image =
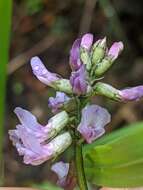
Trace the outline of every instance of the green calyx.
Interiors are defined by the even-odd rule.
[[[110,85],[106,84],[107,83],[97,82],[95,86],[94,87],[94,94],[101,95],[109,98],[116,101],[121,101],[121,98],[119,94],[119,90],[118,90]]]
[[[81,62],[82,60],[83,64],[87,65],[86,66],[87,71],[89,71],[91,67],[91,60],[89,52],[87,49],[81,47],[80,50],[80,54]]]

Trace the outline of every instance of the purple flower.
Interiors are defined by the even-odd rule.
[[[73,92],[79,95],[84,94],[87,92],[88,85],[87,83],[87,79],[86,81],[87,76],[86,72],[85,67],[86,66],[82,65],[79,70],[76,71],[71,73],[70,80],[71,86],[72,84]]]
[[[15,130],[10,130],[9,133],[10,138],[12,141],[14,146],[16,147],[19,154],[19,155],[23,156],[23,160],[25,164],[37,165],[41,164],[46,161],[50,159],[55,157],[60,154],[71,144],[72,140],[70,134],[67,132],[54,138],[54,139],[47,144],[44,141],[42,142],[36,137],[34,133],[33,134],[24,127],[26,126],[21,125],[17,125]]]
[[[73,44],[70,52],[70,65],[72,69],[72,70],[76,70],[79,69],[79,68],[81,65],[82,64],[80,60],[80,47],[81,39],[76,39]]]
[[[52,165],[51,170],[57,174],[58,178],[57,184],[62,187],[64,187],[66,184],[66,180],[69,170],[69,163],[65,163],[61,161],[59,162],[58,162]]]
[[[49,86],[51,86],[52,82],[54,82],[60,79],[60,78],[57,74],[49,72],[46,68],[42,62],[39,57],[35,56],[37,57],[33,57],[31,60],[31,65],[34,75],[43,83]]]
[[[68,102],[70,99],[65,93],[60,92],[56,92],[56,97],[54,98],[55,97],[50,97],[49,99],[49,103],[48,104],[51,109],[52,107],[52,112],[54,113],[58,112],[58,109],[62,107],[64,103]]]
[[[43,141],[48,139],[57,135],[57,133],[63,129],[66,125],[68,122],[68,118],[69,120],[68,114],[64,111],[61,112],[52,117],[48,122],[49,123],[45,126],[42,125],[38,123],[36,117],[28,111],[23,109],[19,107],[16,107],[14,111],[17,116],[18,117],[20,121],[22,126],[30,133],[34,135],[35,135],[35,137],[39,139],[40,142],[44,142]]]
[[[96,139],[98,138],[105,133],[105,131],[104,126],[109,123],[111,119],[110,115],[107,110],[97,105],[87,105],[82,111],[82,116],[81,121],[77,129],[81,134],[85,140],[89,143],[91,143]]]
[[[119,95],[120,95],[123,101],[127,101],[138,100],[143,97],[143,85],[141,85],[139,86],[130,88],[122,90],[119,91]]]
[[[72,46],[70,53],[70,65],[73,71],[75,71],[79,69],[81,67],[82,63],[80,59],[80,47],[84,48],[89,51],[92,45],[93,41],[93,35],[89,33],[86,34],[82,36],[84,37],[75,40]]]
[[[93,43],[93,35],[89,33],[88,33],[84,35],[83,36],[81,39],[81,47],[87,49],[89,51],[90,50]]]
[[[38,57],[33,57],[31,60],[31,65],[34,75],[43,83],[55,89],[56,90],[64,92],[71,94],[72,94],[72,88],[69,80],[61,78],[60,76],[54,73],[49,72]]]
[[[17,107],[14,111],[19,119],[21,123],[21,124],[17,125],[15,130],[9,130],[9,135],[11,140],[12,140],[14,147],[15,145],[19,154],[20,155],[24,156],[24,162],[25,164],[38,165],[54,157],[64,151],[71,143],[71,137],[69,133],[65,133],[61,135],[58,136],[51,141],[47,144],[46,145],[46,140],[48,140],[52,137],[56,136],[58,132],[62,130],[66,125],[68,121],[68,117],[67,112],[63,111],[57,114],[49,120],[48,124],[46,126],[42,126],[42,125],[38,123],[36,117],[26,110],[23,109],[19,107]]]
[[[123,49],[124,47],[122,42],[117,42],[113,43],[113,44],[109,50],[108,52],[108,56],[112,59],[113,62],[116,58],[117,60],[117,58]]]
[[[10,130],[9,133],[10,138],[12,141],[14,146],[16,147],[19,154],[20,155],[25,157],[23,159],[25,164],[37,165],[41,164],[47,160],[50,160],[48,159],[52,158],[53,152],[53,148],[51,144],[47,145],[43,145],[41,144],[39,139],[33,134],[28,131],[23,125],[17,125],[15,130]]]

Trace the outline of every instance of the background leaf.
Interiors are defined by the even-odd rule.
[[[85,165],[86,171],[90,180],[95,184],[106,186],[115,187],[132,187],[139,186],[143,185],[143,123],[136,123],[117,131],[105,136],[91,144],[86,145],[84,148]]]
[[[2,155],[3,141],[3,124],[4,118],[3,120],[4,114],[4,106],[5,96],[6,78],[6,74],[8,58],[9,40],[10,24],[11,20],[11,16],[12,0],[1,0],[0,3],[0,183],[2,183],[3,169]]]

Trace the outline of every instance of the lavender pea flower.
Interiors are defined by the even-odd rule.
[[[56,90],[62,91],[70,94],[72,93],[72,88],[70,84],[69,80],[61,78],[60,76],[54,73],[49,72],[44,65],[41,60],[37,57],[33,57],[31,60],[31,64],[32,70],[35,76],[43,83],[55,89]]]
[[[85,68],[85,67],[86,66],[82,65],[79,70],[76,71],[71,73],[70,80],[71,86],[72,84],[73,92],[78,95],[82,95],[86,93],[87,91],[88,86],[87,81],[87,74]]]
[[[56,97],[54,98],[55,97],[50,97],[48,103],[49,107],[52,108],[52,112],[54,113],[58,112],[59,108],[61,108],[65,102],[66,104],[70,99],[65,93],[61,92],[56,92]]]
[[[80,47],[81,39],[76,39],[73,44],[70,52],[70,63],[71,69],[75,71],[75,70],[79,69],[82,63],[81,64],[80,57]]]
[[[66,186],[66,180],[69,170],[69,163],[65,163],[61,161],[59,162],[58,162],[52,165],[51,170],[57,174],[58,178],[57,184],[62,187]]]
[[[117,58],[123,49],[123,43],[121,42],[115,42],[111,47],[109,50],[108,52],[107,50],[105,57],[101,60],[102,61],[98,63],[94,73],[96,77],[100,77],[104,75],[104,73],[108,71],[111,66],[112,66],[114,62]]]
[[[82,48],[84,48],[89,51],[90,51],[93,41],[93,35],[89,33],[88,33],[84,35],[83,36],[81,39],[81,44],[80,44]]]
[[[35,135],[35,137],[39,139],[40,142],[44,142],[43,141],[53,137],[57,135],[67,124],[69,119],[68,114],[64,111],[61,112],[57,114],[50,119],[49,118],[48,124],[44,126],[39,123],[38,122],[36,118],[33,114],[26,110],[19,107],[16,107],[14,111],[17,116],[18,117],[20,121],[22,126],[30,133],[34,135]]]
[[[54,139],[47,144],[43,142],[44,143],[40,143],[39,139],[33,134],[28,131],[23,125],[17,125],[17,126],[16,130],[10,130],[9,133],[10,138],[12,141],[14,146],[16,147],[19,154],[19,155],[23,156],[23,160],[25,164],[38,165],[39,165],[48,160],[55,157],[65,151],[66,148],[71,145],[72,139],[70,133],[67,132],[54,138]]]
[[[73,71],[75,71],[79,69],[83,63],[82,62],[80,59],[80,48],[82,48],[88,51],[90,51],[91,45],[92,47],[93,39],[93,35],[89,33],[86,34],[81,37],[83,38],[76,39],[73,44],[70,52],[70,65]]]
[[[92,49],[92,53],[91,57],[92,61],[92,65],[94,65],[94,66],[103,59],[107,50],[107,46],[106,37],[102,38],[104,39],[100,39],[96,41],[93,45]]]
[[[49,86],[51,85],[53,81],[59,80],[60,78],[57,74],[49,72],[46,68],[42,62],[39,57],[35,56],[37,57],[33,57],[31,60],[31,65],[34,75],[43,83]]]
[[[77,129],[81,134],[83,137],[87,142],[87,143],[91,143],[96,139],[98,138],[105,133],[105,131],[104,126],[110,122],[111,118],[111,117],[107,110],[106,109],[101,107],[97,105],[87,105],[82,111],[82,116],[81,121]]]
[[[108,56],[112,59],[113,62],[116,58],[117,60],[117,58],[123,49],[124,47],[122,42],[117,42],[113,43],[113,44],[109,50],[108,52]]]
[[[143,85],[139,85],[141,86],[138,86],[126,89],[120,90],[119,91],[119,95],[120,95],[122,100],[125,101],[131,101],[136,100],[136,101],[143,97]]]

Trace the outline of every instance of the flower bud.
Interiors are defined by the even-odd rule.
[[[110,57],[113,62],[116,58],[117,60],[117,58],[123,49],[124,47],[122,42],[117,42],[113,43],[113,44],[109,50],[108,53],[108,57]]]
[[[82,63],[86,65],[86,69],[89,70],[90,70],[91,65],[90,52],[91,47],[93,42],[93,35],[91,34],[86,34],[82,37],[81,41],[80,50],[80,58],[82,62]]]
[[[115,42],[111,47],[108,52],[104,59],[100,62],[98,63],[96,68],[95,71],[95,76],[97,77],[101,77],[105,72],[109,70],[109,69],[113,64],[115,60],[116,58],[117,60],[117,58],[123,49],[123,43],[121,42]]]
[[[86,50],[90,51],[91,45],[92,47],[93,39],[93,35],[89,33],[88,33],[84,35],[83,36],[81,40],[81,44],[80,44],[82,48],[86,49]]]
[[[69,132],[66,132],[64,133],[60,135],[59,135],[52,140],[52,141],[47,144],[52,147],[53,147],[53,152],[52,156],[53,158],[56,157],[66,150],[71,144],[72,142],[72,138]]]
[[[110,85],[100,82],[98,82],[94,87],[94,92],[95,94],[105,96],[109,98],[117,101],[121,101],[121,97],[119,93],[119,90],[118,90]]]
[[[50,118],[48,122],[47,127],[48,129],[48,126],[52,126],[51,127],[48,133],[48,137],[50,138],[55,136],[67,125],[69,118],[68,114],[64,111],[61,112],[57,114],[51,118]],[[46,129],[46,126],[45,127]]]
[[[92,49],[92,55],[91,59],[92,65],[95,65],[102,60],[105,54],[106,48],[107,48],[106,41],[106,37],[102,39],[95,42]]]
[[[70,51],[70,60],[69,58],[71,69],[74,71],[78,69],[79,69],[80,65],[81,67],[80,54],[80,47],[81,39],[76,39],[74,42]]]
[[[77,72],[72,72],[70,77],[70,81],[73,89],[73,92],[78,95],[82,95],[86,94],[88,88],[87,79],[87,73],[85,67],[85,65],[82,65],[79,70],[75,71]]]
[[[110,60],[112,59],[110,59],[106,57],[106,58],[103,59],[102,62],[101,62],[98,64],[97,64],[94,74],[96,78],[99,77],[101,77],[107,70],[108,72],[108,70],[112,65],[113,62]]]
[[[80,50],[80,59],[81,59],[83,64],[85,64],[87,71],[89,71],[91,67],[91,61],[89,52],[85,49],[81,47]]]

